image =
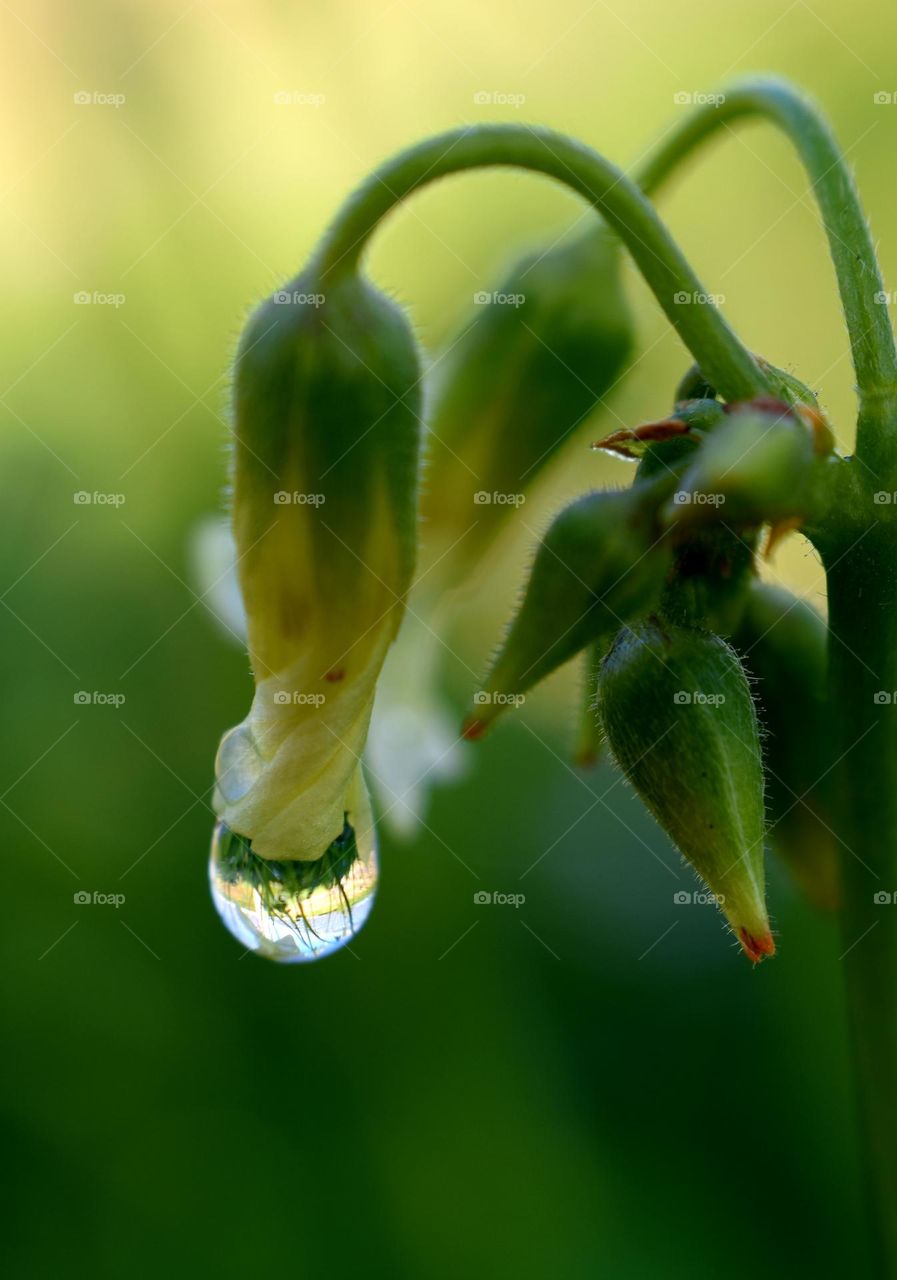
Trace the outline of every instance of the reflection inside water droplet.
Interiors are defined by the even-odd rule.
[[[323,857],[313,862],[264,859],[253,853],[249,841],[233,833],[222,821],[215,826],[209,870],[212,899],[219,915],[231,934],[245,947],[262,956],[283,963],[309,962],[330,954],[348,943],[366,922],[374,902],[378,870],[374,826],[370,820],[359,826],[358,838],[347,817],[342,834],[332,843]]]

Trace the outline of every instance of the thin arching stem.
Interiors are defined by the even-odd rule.
[[[768,390],[764,374],[712,302],[688,262],[639,188],[616,166],[581,143],[550,130],[518,125],[486,125],[455,130],[427,140],[386,162],[369,177],[340,210],[319,251],[315,265],[325,288],[328,276],[353,270],[376,226],[399,203],[424,185],[450,174],[488,167],[514,167],[545,174],[575,191],[597,209],[618,234],[679,335],[712,382],[727,399],[746,399]]]
[[[708,102],[690,113],[654,150],[636,178],[649,195],[658,189],[699,145],[740,118],[759,117],[780,128],[793,143],[809,177],[828,240],[848,331],[860,402],[856,452],[868,466],[883,476],[897,470],[897,353],[878,261],[870,232],[846,159],[816,105],[786,82],[773,78],[759,78],[737,83],[716,95],[708,95]]]

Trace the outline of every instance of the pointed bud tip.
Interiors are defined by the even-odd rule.
[[[461,730],[461,738],[466,741],[476,741],[481,739],[485,734],[489,726],[487,722],[479,718],[475,714],[471,714],[464,721]]]
[[[754,965],[758,964],[764,957],[774,955],[776,950],[774,939],[768,930],[762,934],[750,934],[746,928],[742,927],[738,931],[739,940],[744,951]]]

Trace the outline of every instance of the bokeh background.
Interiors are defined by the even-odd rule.
[[[11,0],[0,8],[3,279],[0,465],[2,681],[0,784],[8,892],[2,934],[8,1079],[3,1095],[11,1276],[292,1275],[442,1277],[789,1277],[864,1272],[836,927],[807,908],[776,866],[770,878],[780,957],[752,973],[709,908],[674,906],[673,892],[693,885],[663,837],[607,766],[582,776],[568,766],[574,683],[563,674],[478,749],[466,779],[439,792],[418,839],[384,837],[381,900],[354,948],[317,966],[284,971],[241,954],[212,913],[206,885],[211,765],[221,730],[243,717],[251,691],[246,657],[220,630],[199,598],[188,547],[197,522],[224,503],[229,358],[248,307],[297,270],[342,196],[376,161],[423,134],[475,119],[528,119],[577,133],[624,165],[635,161],[681,109],[673,98],[753,69],[783,71],[822,99],[857,171],[889,280],[897,280],[897,105],[873,101],[897,87],[897,13],[889,3],[529,0],[331,0],[327,3]],[[805,177],[784,141],[759,125],[726,137],[662,202],[675,234],[747,343],[818,387],[846,448],[852,435],[851,369],[823,240]],[[559,235],[583,210],[543,180],[504,174],[471,176],[428,191],[384,228],[371,259],[373,277],[408,302],[424,345],[436,352],[518,246]],[[627,423],[664,413],[686,356],[632,272],[641,359],[611,407]],[[511,536],[453,644],[479,670],[516,591],[529,540]],[[584,447],[614,416],[595,416],[526,508],[535,523],[584,485],[629,478]],[[820,566],[797,539],[768,570],[821,602]],[[477,888],[526,894],[522,908],[475,907]],[[74,903],[83,891],[125,895],[120,907]],[[76,504],[76,491],[123,495],[122,504]],[[474,101],[482,92],[526,99],[516,106]]]

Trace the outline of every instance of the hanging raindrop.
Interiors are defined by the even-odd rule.
[[[284,964],[311,961],[329,955],[351,941],[367,920],[375,898],[378,870],[375,828],[366,802],[360,809],[358,827],[352,827],[346,814],[343,830],[320,859],[310,861],[266,859],[254,854],[249,840],[231,831],[223,822],[217,822],[213,835],[209,872],[212,900],[226,928],[243,946],[261,956]]]

